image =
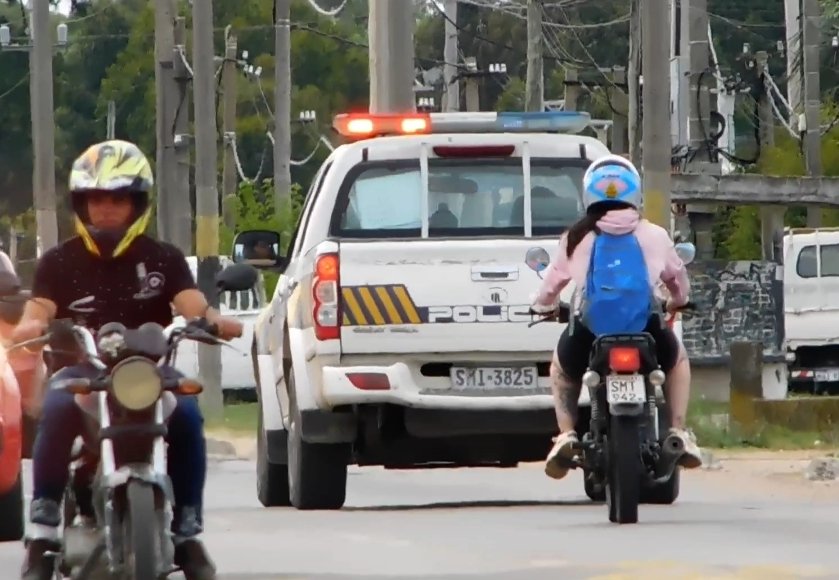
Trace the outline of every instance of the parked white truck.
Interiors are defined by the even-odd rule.
[[[839,394],[839,228],[813,228],[786,229],[784,240],[784,273],[785,339],[788,359],[790,391],[818,394]]]
[[[248,398],[256,384],[251,354],[254,324],[266,301],[263,276],[260,272],[257,286],[251,290],[236,293],[226,292],[221,295],[219,307],[223,315],[236,317],[244,323],[243,336],[229,342],[229,346],[221,347],[222,367],[221,385],[224,392],[237,392],[237,398]],[[184,341],[178,349],[175,367],[188,376],[198,376],[198,343],[194,341]],[[193,277],[197,280],[197,256],[186,256]],[[229,256],[220,256],[220,265],[222,269],[233,263]]]

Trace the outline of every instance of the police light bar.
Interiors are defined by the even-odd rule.
[[[399,135],[425,133],[430,132],[431,120],[427,114],[339,114],[334,118],[333,127],[342,136],[361,139],[386,135]]]
[[[439,133],[502,133],[543,132],[575,134],[584,130],[591,122],[590,114],[583,112],[561,111],[548,112],[492,112],[409,114],[341,114],[336,116],[332,126],[340,135],[353,139],[363,139],[381,136]]]

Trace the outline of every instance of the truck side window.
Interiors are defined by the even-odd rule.
[[[839,276],[839,244],[820,245],[821,277],[835,277]],[[818,276],[816,253],[816,245],[808,245],[803,248],[799,254],[796,266],[796,273],[802,278],[814,278]]]

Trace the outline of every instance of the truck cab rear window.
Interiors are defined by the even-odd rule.
[[[525,194],[523,167],[520,159],[498,160],[448,160],[430,159],[429,163],[427,216],[430,237],[501,236],[523,236],[525,232]],[[397,237],[420,238],[422,225],[422,177],[419,161],[403,161],[364,163],[349,173],[339,193],[332,225],[332,234],[344,238]],[[581,181],[589,161],[581,159],[556,160],[532,159],[530,178],[531,221],[532,235],[559,235],[582,216]]]

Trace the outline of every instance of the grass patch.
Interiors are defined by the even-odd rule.
[[[258,403],[233,403],[235,404],[225,404],[223,420],[219,421],[207,421],[207,430],[224,430],[241,434],[256,434],[258,415]]]
[[[729,407],[727,402],[715,402],[697,399],[691,401],[688,416],[688,425],[695,433],[700,446],[708,448],[727,449],[747,448],[777,450],[830,449],[839,448],[839,429],[827,432],[797,431],[778,425],[762,423],[747,431],[736,424],[729,424]],[[208,421],[207,430],[225,431],[240,435],[255,435],[258,417],[258,403],[234,403],[225,405],[223,421]]]
[[[827,432],[799,431],[782,426],[762,422],[748,429],[729,422],[728,403],[707,401],[697,399],[691,401],[688,417],[688,425],[694,432],[701,447],[725,449],[740,448],[749,448],[779,450],[827,449],[839,447],[839,431],[835,430]]]

